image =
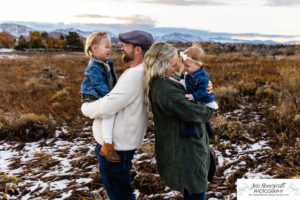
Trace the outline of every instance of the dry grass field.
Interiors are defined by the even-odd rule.
[[[97,161],[93,150],[95,143],[91,133],[91,120],[83,117],[80,110],[80,87],[88,60],[82,53],[62,52],[58,53],[50,52],[46,53],[17,53],[15,58],[0,58],[0,162],[0,196],[4,195],[9,199],[33,199],[37,198],[46,199],[105,199],[105,194],[97,166]],[[300,117],[300,48],[295,46],[295,55],[289,56],[270,56],[244,55],[239,52],[215,55],[208,54],[205,61],[220,108],[214,115],[211,122],[216,134],[210,142],[216,153],[217,171],[214,181],[210,183],[207,195],[207,199],[236,199],[236,179],[241,178],[285,178],[300,177],[300,141],[299,137]],[[138,199],[181,199],[180,195],[166,187],[160,182],[155,163],[154,150],[154,129],[150,120],[144,144],[141,148],[137,150],[132,171],[133,175],[133,185]],[[127,68],[120,59],[120,55],[115,54],[111,56],[118,76]]]

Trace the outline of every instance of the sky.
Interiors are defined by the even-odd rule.
[[[33,0],[0,0],[1,10],[0,19],[0,23],[12,21],[22,21],[56,23],[95,23],[100,24],[104,23],[109,24],[143,24],[152,25],[156,27],[177,27],[211,31],[212,32],[243,33],[275,34],[300,36],[300,0],[130,0],[53,0],[49,1]]]

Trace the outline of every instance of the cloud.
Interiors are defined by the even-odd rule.
[[[265,5],[272,6],[300,6],[300,1],[298,0],[264,0],[266,1]]]
[[[179,6],[188,6],[192,5],[203,6],[213,6],[228,5],[233,4],[240,3],[244,0],[138,0],[136,1],[144,3],[161,4]]]
[[[147,16],[139,15],[135,15],[127,17],[108,16],[103,15],[87,14],[81,14],[79,15],[75,15],[76,18],[81,18],[98,19],[110,19],[120,21],[123,23],[130,24],[141,25],[145,24],[149,25],[154,25],[155,23],[155,21],[151,18]]]

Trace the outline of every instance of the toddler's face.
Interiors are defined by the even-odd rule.
[[[94,45],[92,48],[93,54],[95,57],[103,61],[106,61],[108,59],[111,52],[111,42],[109,38],[104,38],[102,39],[101,39],[99,43]]]
[[[183,61],[184,70],[189,74],[190,74],[200,69],[201,67],[200,65],[189,60],[185,60],[187,61]]]

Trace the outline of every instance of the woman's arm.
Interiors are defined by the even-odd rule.
[[[185,96],[180,93],[171,92],[167,96],[168,99],[167,108],[171,110],[177,115],[185,121],[193,122],[197,123],[198,122],[207,122],[211,117],[213,113],[213,110],[209,108],[204,104],[200,103],[194,103],[190,101],[187,100]]]
[[[158,83],[156,88],[152,88],[159,91],[159,94],[154,98],[157,98],[157,102],[163,111],[170,115],[175,115],[179,117],[183,120],[185,121],[198,123],[201,122],[207,122],[211,117],[213,113],[213,110],[209,108],[204,104],[191,102],[186,99],[184,89],[181,87],[177,87],[174,85],[172,86],[173,83],[167,83],[167,82],[172,80],[165,80],[165,81]]]

